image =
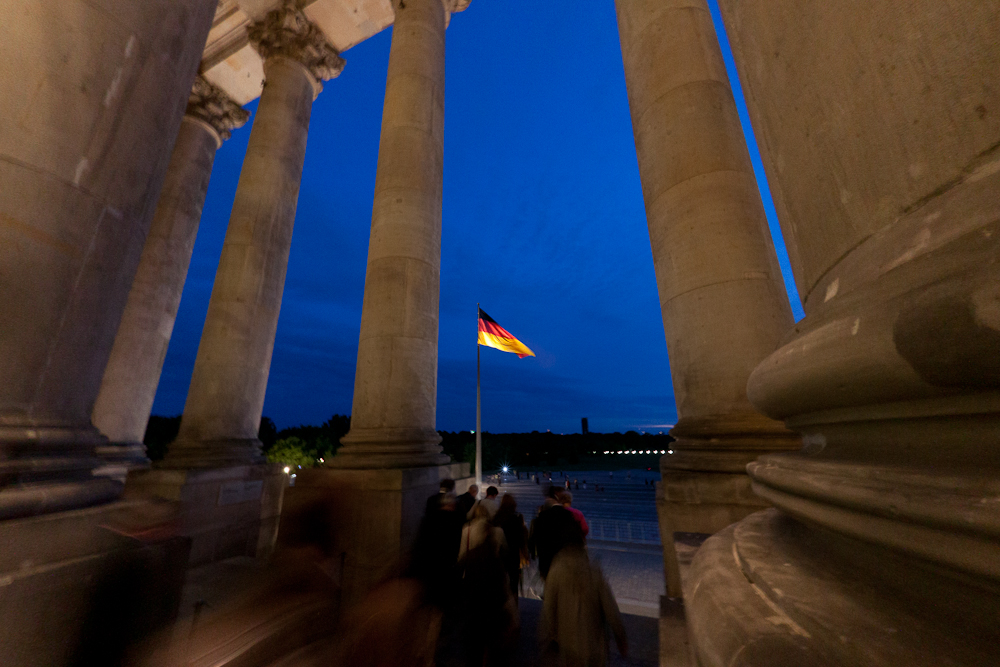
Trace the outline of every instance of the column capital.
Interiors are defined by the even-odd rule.
[[[231,136],[231,131],[243,126],[249,118],[249,112],[241,107],[234,101],[221,89],[200,75],[196,77],[189,96],[186,114],[209,125],[218,135],[220,143]]]
[[[343,69],[344,61],[322,32],[292,1],[278,9],[273,10],[248,28],[248,37],[253,46],[265,61],[270,57],[283,56],[294,60],[306,67],[317,83],[337,77]]]

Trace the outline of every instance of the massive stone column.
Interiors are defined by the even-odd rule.
[[[193,250],[216,151],[232,130],[242,126],[250,115],[222,91],[199,76],[190,94],[187,109],[175,144],[163,187],[93,411],[92,422],[114,445],[103,448],[103,458],[141,466],[146,460],[142,442],[180,301]]]
[[[264,59],[266,80],[253,125],[184,410],[180,432],[164,462],[167,467],[216,467],[261,461],[257,437],[285,279],[313,100],[321,90],[321,82],[339,75],[344,62],[315,25],[290,3],[250,28],[249,37]]]
[[[782,425],[759,414],[747,399],[746,382],[753,368],[776,348],[793,321],[712,20],[706,0],[616,0],[626,81],[679,421],[671,432],[678,441],[662,460],[658,499],[670,596],[680,596],[680,581],[671,537],[674,531],[712,533],[766,505],[751,493],[744,466],[762,453],[797,447],[797,438]]]
[[[350,433],[342,439],[343,446],[326,463],[328,470],[302,471],[288,501],[295,504],[320,495],[329,503],[337,520],[335,548],[343,553],[345,598],[350,604],[394,568],[411,544],[428,496],[436,491],[442,477],[467,478],[468,464],[447,464],[435,426],[443,157],[445,28],[451,12],[464,9],[468,2],[433,0],[397,1],[386,87]]]
[[[90,473],[98,464],[94,448],[105,441],[90,422],[90,415],[162,181],[214,10],[211,0],[112,2],[102,9],[80,0],[51,5],[29,0],[15,0],[0,28],[4,65],[0,74],[0,200],[0,346],[0,518],[28,515],[94,503],[116,496],[121,485]]]
[[[396,6],[384,104],[350,432],[342,440],[343,446],[328,465],[346,468],[392,468],[436,465],[448,462],[439,445],[440,438],[435,429],[442,202],[446,9],[441,0],[409,0]]]
[[[158,469],[131,473],[128,482],[130,492],[182,500],[182,531],[192,538],[191,563],[202,563],[238,555],[266,555],[274,542],[286,478],[275,466],[264,464],[257,438],[287,266],[312,104],[324,81],[339,75],[344,61],[294,3],[289,3],[250,27],[249,38],[263,57],[266,81],[256,112],[179,432]]]
[[[91,473],[99,463],[94,449],[106,441],[91,424],[90,415],[146,235],[217,3],[213,0],[59,0],[12,0],[4,3],[0,35],[0,361],[0,664],[55,667],[79,663],[74,651],[88,615],[94,616],[92,595],[112,564],[131,560],[140,542],[109,531],[106,526],[121,528],[122,514],[141,509],[133,503],[103,503],[119,496],[121,483]],[[165,563],[171,555],[151,546],[142,552]],[[155,566],[145,571],[161,576]]]
[[[722,0],[721,5],[807,314],[780,347],[754,370],[747,389],[755,406],[803,434],[802,452],[764,456],[749,467],[755,491],[779,508],[751,516],[705,544],[693,563],[698,593],[687,602],[693,638],[702,666],[739,664],[996,665],[1000,545],[1000,361],[1000,87],[995,85],[1000,65],[1000,4],[994,0],[972,4],[950,0],[910,0],[900,5],[839,6],[786,1],[751,3]]]

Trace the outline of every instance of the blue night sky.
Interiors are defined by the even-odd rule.
[[[630,119],[613,1],[591,3],[587,11],[567,12],[564,4],[478,0],[454,18],[448,32],[437,427],[442,430],[471,430],[475,423],[476,303],[538,354],[525,359],[487,348],[482,349],[483,429],[495,432],[532,431],[579,432],[581,417],[588,417],[591,431],[663,430],[677,420]],[[383,99],[391,28],[344,53],[346,68],[315,101],[284,296],[264,410],[280,427],[321,422],[334,413],[350,414]],[[249,123],[219,149],[193,258],[153,411],[162,415],[181,414],[250,130]],[[761,188],[796,318],[803,317],[767,188]],[[737,100],[759,183],[766,183],[738,86]],[[722,41],[731,80],[737,81],[726,39]],[[718,31],[722,29],[715,0],[709,0]]]

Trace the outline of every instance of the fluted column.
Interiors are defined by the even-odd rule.
[[[449,12],[464,9],[467,4],[435,0],[407,0],[396,4],[382,124],[350,433],[342,439],[343,447],[326,464],[338,468],[394,468],[439,465],[450,460],[441,450],[436,429],[436,399],[444,118],[445,30]]]
[[[106,441],[90,423],[90,416],[145,237],[216,5],[212,0],[151,0],[141,3],[112,1],[99,4],[78,0],[55,3],[17,0],[6,4],[0,34],[4,62],[0,74],[0,210],[0,519],[89,505],[115,497],[122,485],[90,473],[98,464],[94,448]]]
[[[113,444],[102,451],[103,458],[139,466],[146,461],[142,442],[155,395],[192,255],[216,151],[234,128],[242,127],[250,115],[221,90],[199,76],[193,86],[156,209],[93,412],[93,423]]]
[[[1000,67],[1000,2],[967,3],[956,0],[909,0],[898,5],[856,5],[847,13],[829,3],[757,2],[720,1],[807,315],[778,349],[756,367],[747,385],[756,407],[804,435],[801,453],[766,455],[748,467],[756,492],[779,508],[749,518],[704,545],[695,562],[699,595],[687,602],[701,665],[751,665],[824,664],[909,665],[993,665],[1000,636],[994,617],[1000,605],[1000,287],[1000,89],[994,84]],[[767,645],[770,656],[751,647]]]
[[[262,461],[258,432],[281,302],[304,159],[312,103],[324,81],[339,75],[344,62],[318,29],[293,3],[272,12],[249,29],[249,38],[264,59],[266,81],[254,121],[185,406],[179,435],[163,462],[165,467],[214,467]]]
[[[758,414],[747,397],[746,382],[753,368],[776,348],[793,321],[719,45],[706,0],[616,0],[618,20],[630,107],[678,416],[672,434],[678,441],[662,460],[661,503],[670,504],[660,522],[666,531],[714,532],[764,504],[751,493],[744,466],[764,452],[798,447],[798,439],[781,424]],[[671,595],[680,595],[676,567],[667,563]],[[672,543],[670,535],[664,535],[664,544]]]

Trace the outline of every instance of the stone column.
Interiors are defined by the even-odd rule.
[[[1000,2],[910,0],[902,6],[871,4],[846,13],[831,4],[721,1],[722,9],[807,315],[749,378],[748,395],[758,408],[804,435],[801,453],[766,455],[748,467],[756,492],[780,509],[753,515],[705,543],[693,566],[699,594],[686,602],[700,665],[744,664],[995,665],[1000,581],[1000,266],[1000,89],[995,84],[1000,66]]]
[[[92,473],[100,463],[94,449],[108,441],[91,425],[90,416],[153,213],[216,6],[215,0],[59,0],[11,0],[4,2],[0,28],[0,360],[0,664],[28,667],[62,667],[82,661],[76,646],[95,619],[94,593],[124,563],[157,581],[161,609],[170,609],[170,562],[183,561],[183,552],[121,536],[121,532],[140,533],[159,509],[138,503],[109,502],[121,493],[122,483]],[[153,605],[145,605],[143,623],[163,622]]]
[[[327,465],[340,468],[397,468],[446,464],[450,458],[442,453],[436,428],[436,406],[443,153],[445,63],[445,27],[451,5],[440,0],[409,0],[396,3],[381,133],[350,432],[342,440],[343,446]]]
[[[189,267],[216,151],[232,130],[242,126],[250,114],[231,100],[224,92],[199,76],[195,81],[149,232],[93,412],[92,422],[113,444],[102,452],[104,460],[123,462],[130,466],[148,464],[142,443]]]
[[[382,125],[351,427],[336,455],[326,460],[326,469],[302,470],[288,496],[290,512],[313,502],[327,503],[334,522],[334,551],[343,554],[344,602],[349,605],[362,597],[369,588],[393,571],[411,546],[428,496],[436,492],[443,477],[455,479],[461,492],[469,483],[468,464],[448,464],[449,456],[442,454],[435,426],[443,150],[445,29],[451,12],[464,9],[468,2],[433,0],[396,1]]]
[[[174,468],[219,467],[262,462],[258,432],[284,284],[306,146],[312,102],[321,90],[321,82],[338,76],[344,62],[316,26],[291,4],[272,12],[249,29],[250,40],[263,57],[266,79],[254,122],[196,360],[177,441],[171,446],[163,466]]]
[[[719,45],[706,0],[616,0],[626,81],[679,421],[671,433],[678,441],[662,460],[658,498],[670,596],[680,596],[680,583],[671,536],[676,531],[712,533],[766,505],[751,493],[744,466],[762,453],[799,446],[795,434],[757,412],[747,399],[746,384],[753,367],[776,348],[793,321]]]
[[[90,473],[98,464],[94,448],[106,441],[90,423],[90,415],[149,224],[213,14],[214,3],[209,0],[153,0],[141,3],[111,1],[98,8],[82,0],[67,0],[51,6],[28,0],[14,0],[0,26],[4,63],[0,73],[0,217],[0,461],[0,519],[84,506],[113,498],[120,492],[121,484]]]

